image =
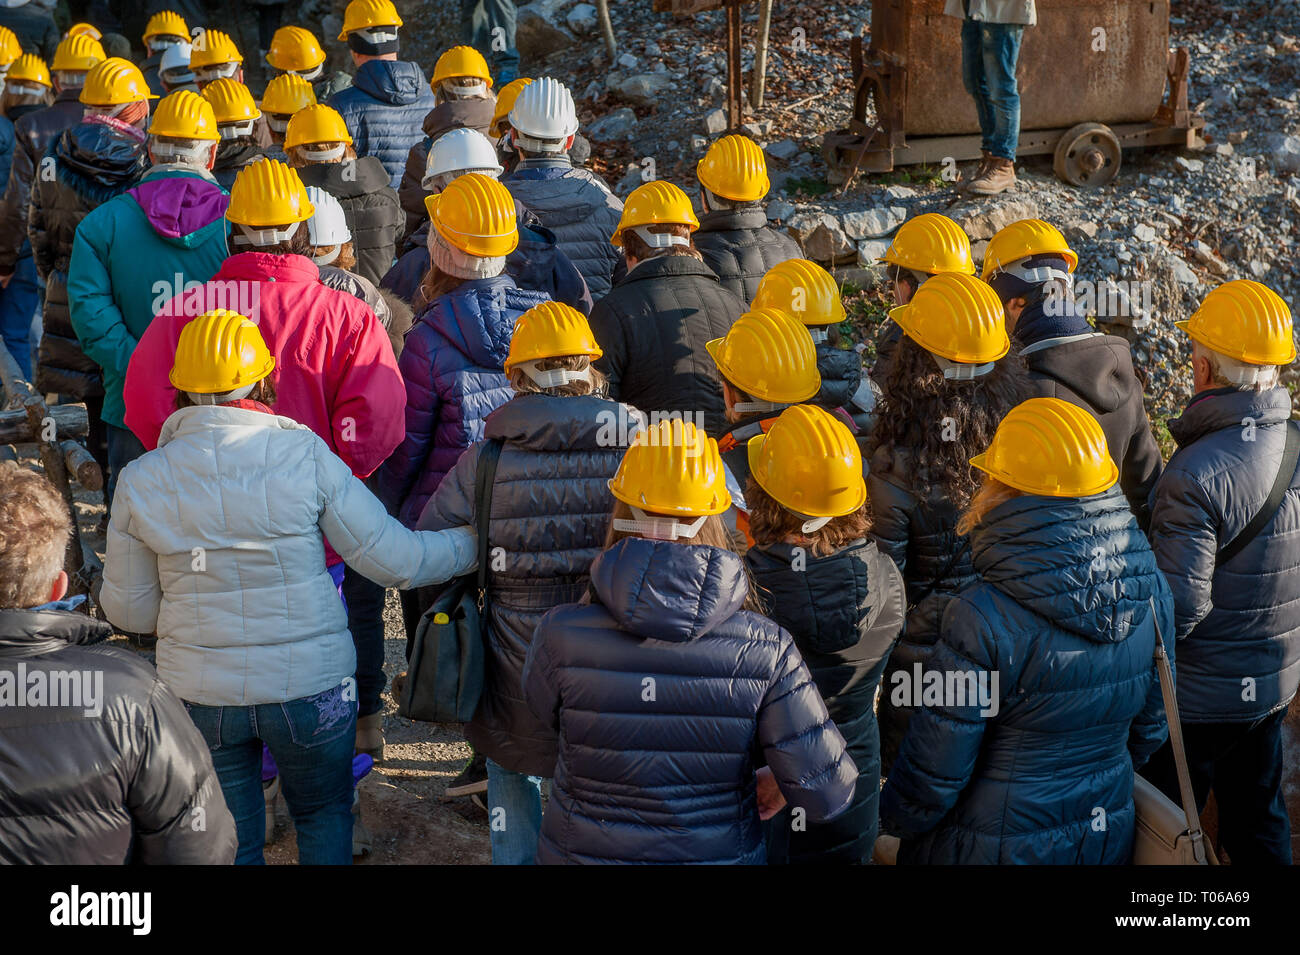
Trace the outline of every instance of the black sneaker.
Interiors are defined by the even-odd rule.
[[[457,777],[452,780],[446,791],[446,795],[453,797],[469,796],[478,793],[487,793],[487,780],[486,757],[475,752],[472,757]]]

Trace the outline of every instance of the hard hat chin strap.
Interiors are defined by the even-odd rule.
[[[631,227],[631,231],[639,237],[648,247],[660,249],[675,246],[685,246],[689,247],[690,243],[689,237],[677,235],[671,232],[652,232],[648,226],[643,225]]]
[[[232,140],[244,136],[251,135],[253,130],[254,120],[250,120],[218,125],[218,131],[222,140]]]
[[[294,74],[305,80],[311,81],[319,78],[324,70],[324,64],[323,62],[315,67],[308,70],[300,71],[285,71]]]
[[[43,95],[46,88],[38,84],[28,84],[15,80],[9,80],[5,82],[5,91],[15,95]]]
[[[558,388],[573,382],[582,381],[590,383],[591,379],[590,367],[579,370],[564,368],[542,369],[538,367],[538,360],[517,363],[514,367],[519,369],[539,387],[545,389]]]
[[[190,392],[186,393],[190,400],[197,405],[210,406],[217,405],[246,398],[250,395],[256,386],[256,382],[224,393],[211,394]]]
[[[652,516],[639,508],[630,506],[635,519],[631,520],[617,518],[612,521],[612,525],[615,530],[651,539],[670,541],[681,539],[694,539],[704,525],[708,515],[702,515],[689,523],[684,523],[672,517]]]
[[[787,403],[772,402],[768,401],[753,400],[734,403],[732,407],[735,412],[742,414],[748,414],[780,411],[788,407]]]
[[[495,277],[505,270],[506,256],[474,256],[451,245],[441,235],[436,228],[430,228],[428,246],[433,264],[442,272],[457,278],[470,279]]]
[[[304,158],[316,162],[337,160],[345,154],[346,145],[341,142],[333,147],[325,149],[315,149],[305,146],[299,147]]]
[[[182,147],[173,143],[161,142],[155,138],[150,145],[150,151],[156,159],[167,160],[194,165],[206,165],[211,145],[210,143],[188,147]]]
[[[814,344],[819,344],[825,342],[829,339],[829,331],[824,328],[809,327],[808,330]]]
[[[339,244],[332,247],[331,251],[322,255],[313,255],[311,259],[319,266],[324,266],[329,265],[336,261],[341,253],[342,244]]]
[[[257,228],[241,224],[235,224],[238,232],[231,235],[232,244],[265,247],[287,241],[293,237],[301,226],[302,222],[295,222],[282,229],[268,228]]]
[[[207,81],[223,78],[233,78],[239,69],[240,64],[234,61],[222,64],[217,64],[205,67],[194,68],[194,72],[200,80]]]
[[[995,362],[976,364],[953,361],[937,354],[930,353],[934,361],[943,372],[945,380],[972,380],[990,373],[995,367]]]
[[[439,96],[444,100],[464,100],[482,98],[486,98],[488,90],[487,82],[481,80],[471,84],[458,85],[449,80],[444,80],[439,87]]]
[[[284,133],[287,129],[288,123],[288,119],[279,119],[267,113],[267,124],[271,130],[280,133]]]
[[[539,139],[522,133],[515,128],[512,132],[512,141],[515,146],[532,152],[549,153],[563,153],[566,149],[565,144],[567,140],[567,136],[562,139]]]
[[[151,37],[148,43],[148,47],[151,52],[162,52],[169,48],[180,45],[188,41],[182,38],[174,36],[160,36]]]

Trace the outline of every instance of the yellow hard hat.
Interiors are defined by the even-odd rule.
[[[189,28],[183,17],[177,12],[170,10],[165,10],[155,14],[149,19],[143,34],[143,41],[147,47],[149,39],[158,36],[173,36],[182,38],[188,42],[190,36]]]
[[[183,327],[178,338],[174,361],[169,377],[172,385],[180,391],[202,394],[221,394],[261,381],[273,372],[276,364],[256,324],[243,314],[218,308],[198,316]]]
[[[202,96],[189,90],[182,89],[169,94],[160,101],[151,119],[148,133],[153,136],[164,136],[195,140],[217,141],[220,137],[212,104]]]
[[[1284,300],[1268,287],[1250,280],[1234,280],[1226,283],[1211,291],[1189,320],[1174,322],[1195,341],[1217,353],[1244,363],[1258,365],[1287,365],[1296,358],[1292,313]]]
[[[1026,493],[1056,497],[1083,497],[1101,493],[1114,485],[1118,478],[1118,469],[1109,452],[1104,432],[1096,418],[1086,410],[1059,398],[1040,397],[1030,399],[1014,407],[1000,423],[987,451],[970,459],[970,464],[1001,482]]]
[[[804,259],[791,259],[773,266],[761,280],[752,304],[754,308],[773,307],[788,313],[807,326],[820,326],[840,323],[846,318],[838,284],[830,273],[814,262]]]
[[[242,82],[228,78],[220,78],[206,85],[201,95],[211,104],[217,124],[241,123],[256,119],[262,115],[248,89]]]
[[[106,59],[107,55],[98,40],[82,34],[66,36],[58,45],[50,68],[55,72],[65,72],[88,71],[96,64]]]
[[[816,395],[821,386],[814,344],[805,327],[790,315],[775,308],[762,308],[743,313],[732,325],[725,337],[707,342],[706,349],[727,381],[759,401],[788,404],[805,401]]]
[[[71,26],[64,36],[86,35],[98,41],[102,40],[102,34],[100,30],[92,24],[84,22],[80,22]]]
[[[222,31],[204,28],[193,41],[190,63],[191,70],[197,70],[229,63],[243,63],[243,58],[238,48],[230,36]]]
[[[22,54],[21,44],[16,35],[6,27],[0,26],[0,67],[7,66],[15,62]]]
[[[620,220],[610,242],[617,247],[622,247],[622,231],[636,227],[661,224],[676,224],[688,226],[692,232],[699,228],[699,223],[691,206],[690,199],[681,189],[669,182],[655,180],[636,188],[629,196],[624,206]]]
[[[293,114],[287,127],[284,145],[286,149],[312,143],[337,142],[352,144],[353,140],[341,115],[334,109],[323,104],[316,104],[302,108]]]
[[[383,26],[402,27],[403,22],[391,0],[351,0],[345,10],[343,27],[337,39],[345,42],[349,33],[360,29]]]
[[[264,158],[242,168],[233,183],[226,215],[227,221],[252,228],[263,228],[305,221],[312,217],[314,208],[297,172],[278,160]]]
[[[284,26],[276,30],[266,57],[267,63],[276,69],[284,71],[303,72],[311,71],[324,62],[326,55],[314,34],[307,29],[297,26]]]
[[[502,136],[505,131],[504,124],[519,95],[524,88],[533,82],[532,78],[522,77],[514,80],[502,87],[497,96],[495,109],[490,131],[495,136]]]
[[[759,434],[748,440],[747,453],[751,476],[778,504],[799,515],[810,518],[843,516],[858,510],[866,502],[867,492],[858,443],[848,428],[831,413],[814,405],[795,405],[781,413],[766,434]]]
[[[1064,258],[1068,263],[1068,270],[1073,273],[1078,264],[1078,256],[1069,246],[1061,232],[1049,223],[1039,219],[1025,219],[1010,224],[997,232],[989,242],[984,254],[981,278],[986,281],[996,272],[1017,261],[1031,256],[1048,254]]]
[[[106,107],[158,98],[149,88],[140,69],[130,62],[122,58],[110,57],[96,64],[89,72],[79,95],[79,100],[84,106]]]
[[[655,513],[698,517],[723,513],[731,504],[724,469],[715,439],[698,430],[692,422],[670,419],[639,432],[628,449],[609,487],[614,497],[631,506]]]
[[[439,201],[432,207],[431,224],[447,243],[468,254],[481,257],[507,256],[518,246],[518,230],[515,202],[509,191],[495,179],[478,173],[467,173],[455,179],[439,195]]]
[[[911,339],[931,354],[962,364],[984,364],[1001,358],[1008,353],[1010,346],[1002,303],[990,286],[975,277],[956,272],[937,274],[922,285],[908,304],[890,309],[889,315]]]
[[[435,88],[444,80],[455,78],[471,78],[484,80],[490,88],[492,80],[485,57],[471,46],[459,45],[446,50],[437,60],[430,86]]]
[[[762,149],[752,140],[742,135],[728,135],[714,142],[697,166],[697,178],[706,189],[720,197],[739,202],[754,202],[766,195],[770,188],[765,159]]]
[[[949,217],[935,213],[927,213],[908,220],[900,227],[882,258],[884,261],[906,269],[929,274],[952,272],[974,275],[977,271],[972,256],[970,240],[964,230]]]
[[[311,83],[295,73],[287,72],[275,77],[267,84],[261,104],[261,109],[268,113],[292,116],[302,109],[316,105],[317,100]]]
[[[603,354],[592,332],[586,316],[571,306],[553,301],[547,301],[524,312],[516,321],[504,370],[508,373],[516,364],[541,359],[585,355],[594,360]]]
[[[50,73],[44,61],[34,54],[22,54],[14,60],[4,78],[6,82],[17,81],[38,84],[48,88],[52,87]]]

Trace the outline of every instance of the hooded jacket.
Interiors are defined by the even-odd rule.
[[[748,303],[752,302],[761,280],[770,268],[782,262],[803,256],[798,243],[787,233],[770,228],[763,208],[757,204],[749,208],[717,210],[700,215],[700,228],[693,234],[693,239],[705,262],[717,275],[723,287]]]
[[[421,137],[420,121],[434,107],[434,96],[420,67],[415,62],[372,60],[365,63],[357,70],[351,87],[341,90],[329,99],[327,104],[339,112],[346,124],[358,156],[376,156],[389,174],[389,186],[398,189],[409,150]]]
[[[631,409],[597,396],[567,397],[521,393],[491,413],[485,421],[485,438],[504,441],[492,493],[489,547],[503,558],[489,573],[490,602],[486,633],[485,687],[474,717],[465,727],[466,737],[474,749],[508,770],[550,778],[555,770],[556,740],[553,730],[534,716],[523,699],[522,675],[526,654],[539,620],[553,607],[578,601],[587,590],[591,563],[603,549],[613,500],[607,484],[619,467],[625,448],[605,439],[611,422],[628,420]],[[476,525],[475,499],[476,473],[482,443],[468,448],[427,504],[419,521],[420,530]]]
[[[403,389],[400,374],[383,328],[371,309],[353,296],[324,287],[315,264],[304,256],[246,252],[230,256],[206,285],[189,291],[165,304],[141,337],[129,363],[124,390],[126,424],[148,449],[157,446],[162,427],[174,408],[175,391],[168,380],[180,331],[192,318],[213,307],[249,309],[276,363],[276,411],[314,430],[359,478],[370,475],[402,440]]]
[[[0,609],[0,685],[30,692],[39,673],[51,693],[58,679],[79,674],[89,678],[93,703],[84,695],[77,705],[0,705],[0,863],[15,865],[232,864],[236,848],[235,825],[222,794],[209,751],[180,701],[142,657],[102,643],[112,635],[112,627],[73,610],[39,609]]]
[[[811,402],[829,410],[842,408],[851,413],[858,411],[851,403],[862,382],[862,363],[858,352],[852,348],[844,349],[825,341],[816,344],[817,367],[821,380],[821,387]]]
[[[45,154],[54,163],[54,177],[38,176],[32,186],[28,230],[37,271],[46,283],[43,331],[39,351],[35,385],[39,391],[83,398],[105,394],[98,365],[83,353],[70,319],[67,279],[76,229],[89,212],[135,184],[148,166],[143,135],[138,130],[113,120],[89,117],[54,140]]]
[[[538,217],[556,236],[560,247],[579,270],[597,301],[610,290],[615,272],[623,257],[610,241],[621,217],[623,204],[608,188],[601,178],[586,168],[573,166],[566,156],[522,159],[510,174],[501,180],[515,198]]]
[[[725,336],[732,323],[747,309],[746,304],[721,286],[715,274],[702,262],[688,255],[661,255],[641,262],[606,296],[596,302],[589,321],[604,354],[595,364],[609,379],[609,396],[633,405],[645,413],[703,414],[703,428],[714,435],[726,427],[720,375],[705,347],[707,341]]]
[[[353,163],[320,163],[299,167],[298,172],[304,185],[322,188],[340,201],[351,236],[357,261],[355,272],[372,283],[378,283],[393,265],[399,236],[402,230],[403,218],[395,193],[388,183],[388,176],[381,162],[373,156],[361,156]]]
[[[469,280],[423,309],[407,335],[399,364],[405,384],[405,402],[398,401],[394,407],[405,405],[405,437],[378,473],[378,485],[380,497],[407,527],[414,527],[426,503],[466,448],[483,438],[485,417],[514,396],[503,369],[516,320],[526,310],[549,299],[542,293],[518,288],[507,275]]]
[[[890,557],[903,575],[907,596],[906,629],[889,659],[883,683],[886,688],[897,672],[910,672],[915,664],[926,664],[938,637],[940,622],[950,597],[976,580],[968,540],[956,532],[960,512],[940,485],[932,480],[907,449],[881,448],[872,457],[868,480],[873,519],[871,535],[883,552]],[[883,693],[878,704],[884,769],[888,774],[915,707],[895,704]]]
[[[227,223],[224,217],[229,197],[214,181],[197,172],[170,166],[153,168],[139,184],[93,210],[79,225],[74,239],[67,284],[72,325],[85,354],[101,368],[105,392],[102,420],[118,428],[126,428],[122,391],[132,351],[154,317],[154,310],[191,282],[200,284],[212,278],[226,256]]]
[[[874,704],[885,662],[903,626],[905,601],[902,578],[894,564],[872,543],[862,539],[826,556],[799,555],[787,544],[751,547],[744,557],[771,618],[792,635],[859,772],[852,808],[834,820],[795,831],[789,811],[778,814],[769,825],[768,864],[868,863],[877,836],[880,777],[880,742]]]
[[[442,135],[451,130],[461,128],[472,129],[491,139],[490,129],[495,109],[495,97],[445,101],[435,106],[423,119],[422,128],[424,136],[410,147],[398,190],[401,206],[406,215],[406,234],[412,234],[427,215],[423,199],[430,194],[423,186],[429,148]]]
[[[810,823],[832,819],[849,808],[858,772],[791,636],[769,619],[741,609],[749,591],[742,559],[730,550],[629,537],[614,544],[592,563],[590,603],[561,606],[544,616],[533,637],[523,675],[525,699],[535,715],[559,735],[559,751],[549,805],[543,819],[537,857],[538,863],[763,863],[765,855],[755,793],[755,772],[766,763],[791,806],[804,810]]]
[[[206,406],[181,408],[166,421],[157,449],[126,465],[119,480],[110,520],[101,603],[107,617],[127,632],[158,632],[157,663],[159,675],[184,701],[211,706],[251,706],[300,699],[330,690],[355,673],[356,658],[345,609],[327,567],[322,532],[332,541],[348,564],[379,585],[406,587],[442,581],[475,566],[477,542],[468,529],[417,535],[400,526],[321,439],[304,426],[254,407]]]
[[[950,600],[927,672],[883,686],[882,694],[932,695],[914,716],[881,796],[881,825],[901,838],[900,864],[1128,864],[1133,850],[1135,815],[1132,797],[1134,771],[1164,742],[1167,729],[1153,656],[1156,636],[1154,605],[1168,654],[1173,658],[1173,607],[1169,589],[1122,494],[1115,489],[1087,498],[1016,497],[991,510],[972,534],[975,568],[982,580]]]
[[[240,171],[246,166],[263,159],[267,152],[249,137],[241,137],[234,140],[223,140],[219,145],[212,171],[213,176],[223,189],[229,192]]]
[[[1101,423],[1111,455],[1120,470],[1119,483],[1143,527],[1148,524],[1147,500],[1162,468],[1162,459],[1151,429],[1143,400],[1143,388],[1134,371],[1129,343],[1120,337],[1092,333],[1076,336],[1042,340],[1025,345],[1020,352],[1026,362],[1033,389],[1032,396],[1061,398],[1088,411]]]
[[[1169,422],[1170,432],[1179,446],[1151,494],[1151,546],[1174,594],[1179,654],[1178,697],[1180,716],[1186,722],[1252,722],[1288,705],[1300,686],[1300,474],[1295,475],[1277,513],[1252,542],[1228,563],[1215,567],[1215,556],[1250,522],[1266,500],[1279,468],[1292,399],[1285,387],[1258,392],[1216,388],[1193,397],[1182,416]]]

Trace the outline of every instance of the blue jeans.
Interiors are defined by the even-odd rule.
[[[114,493],[121,470],[128,464],[146,453],[146,449],[137,437],[130,430],[106,424],[108,461],[109,469],[104,495],[106,506],[111,510]]]
[[[507,770],[488,758],[488,806],[493,865],[534,865],[542,818],[541,778]]]
[[[987,23],[966,18],[962,24],[963,76],[965,88],[975,101],[982,137],[982,148],[998,157],[1015,160],[1020,131],[1020,101],[1016,76],[1016,70],[1024,29],[1024,25]]]
[[[516,4],[511,0],[461,0],[461,22],[464,41],[484,55],[490,64],[497,90],[518,77],[520,56],[516,46]]]
[[[186,702],[188,713],[209,747],[228,808],[235,819],[238,838],[236,865],[264,865],[265,815],[262,750],[264,742],[277,764],[283,794],[296,828],[299,862],[304,865],[351,865],[352,809],[353,778],[351,766],[355,740],[356,702],[346,697],[343,685],[313,696],[280,703],[246,706],[206,706]]]
[[[17,362],[24,378],[31,382],[33,368],[31,331],[34,316],[40,309],[40,292],[37,282],[37,273],[32,256],[28,253],[17,260],[14,273],[7,287],[0,291],[0,338]]]

